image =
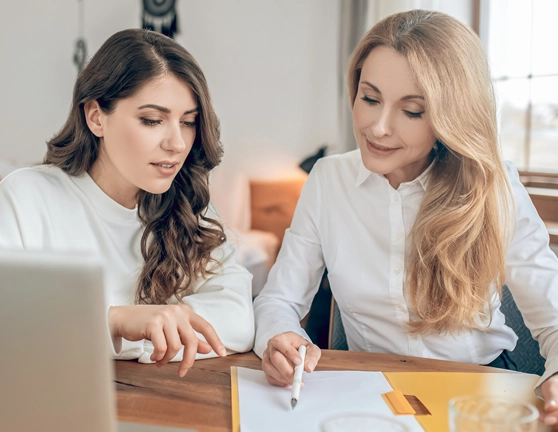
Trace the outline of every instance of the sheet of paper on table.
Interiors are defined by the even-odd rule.
[[[380,395],[393,390],[381,372],[345,371],[316,371],[310,374],[304,373],[303,379],[305,384],[295,409],[291,409],[291,389],[273,386],[268,383],[262,371],[237,367],[240,423],[240,431],[245,432],[277,432],[290,431],[321,432],[321,426],[328,418],[343,414],[354,413],[374,413],[385,417],[396,418],[393,414]],[[413,416],[397,416],[397,420],[403,422],[410,431],[424,431]]]

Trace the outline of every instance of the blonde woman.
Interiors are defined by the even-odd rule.
[[[310,373],[320,359],[320,349],[311,343],[299,323],[308,311],[325,266],[333,294],[339,306],[350,350],[380,352],[509,367],[508,351],[513,350],[517,339],[500,310],[500,290],[506,282],[547,360],[546,371],[537,388],[547,402],[546,424],[557,423],[558,378],[551,377],[558,371],[558,294],[558,260],[549,248],[547,232],[519,179],[516,169],[500,160],[494,97],[487,62],[479,39],[469,28],[445,14],[418,10],[392,15],[374,26],[357,45],[349,68],[348,81],[355,137],[360,150],[321,159],[311,172],[276,263],[261,294],[255,299],[256,327],[256,352],[263,360],[263,368],[270,383],[285,386],[292,382],[293,366],[301,362],[296,350],[302,343],[308,346],[305,368]]]

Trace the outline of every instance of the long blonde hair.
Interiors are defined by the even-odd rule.
[[[409,260],[406,274],[412,308],[417,318],[409,323],[409,332],[416,334],[452,334],[465,330],[486,328],[491,318],[489,305],[492,285],[499,294],[505,279],[505,256],[512,201],[510,188],[499,151],[494,93],[486,57],[478,37],[467,27],[455,19],[442,13],[417,10],[392,15],[379,22],[363,37],[352,56],[348,76],[350,102],[352,107],[356,97],[362,66],[370,51],[380,45],[393,49],[406,59],[425,98],[426,111],[437,141],[434,160],[428,187],[409,237]]]

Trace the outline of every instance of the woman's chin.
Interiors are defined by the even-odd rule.
[[[144,192],[152,194],[157,195],[163,194],[169,190],[173,182],[169,182],[165,184],[154,184],[146,185],[145,187],[141,187]]]

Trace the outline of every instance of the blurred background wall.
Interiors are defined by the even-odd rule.
[[[216,111],[221,120],[223,141],[227,156],[244,165],[254,175],[270,175],[286,166],[296,165],[303,156],[313,152],[324,142],[336,144],[338,139],[337,104],[338,0],[290,0],[272,1],[250,0],[177,0],[180,32],[175,39],[193,54],[206,74]],[[3,26],[0,31],[0,99],[0,158],[18,167],[40,161],[45,151],[45,143],[62,125],[67,115],[77,70],[72,61],[75,42],[79,33],[78,0],[22,0],[2,3]],[[82,0],[84,8],[83,31],[91,56],[112,33],[122,29],[141,26],[141,0]]]
[[[226,162],[241,169],[251,177],[271,177],[284,175],[304,157],[314,152],[323,144],[329,144],[328,154],[354,149],[350,133],[343,132],[342,112],[347,110],[347,101],[339,94],[344,84],[344,65],[339,66],[341,14],[354,0],[177,0],[180,31],[174,38],[190,51],[202,66],[208,80],[217,113],[222,122],[222,138],[226,151]],[[77,70],[72,61],[75,41],[82,31],[90,57],[108,37],[118,30],[141,26],[141,0],[21,0],[2,4],[3,25],[0,31],[0,160],[18,166],[39,162],[45,151],[45,142],[62,126],[68,111]],[[379,19],[391,13],[416,7],[441,10],[452,14],[467,23],[471,23],[471,0],[398,0],[394,1],[360,1],[366,4],[363,32]],[[79,3],[83,4],[83,24],[80,26]]]

